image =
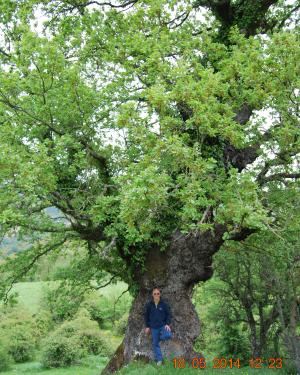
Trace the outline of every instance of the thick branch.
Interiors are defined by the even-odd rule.
[[[285,23],[292,15],[293,14],[299,10],[300,8],[300,4],[297,5],[288,12],[286,16],[282,19],[281,19],[279,24],[276,26],[279,30],[283,27]]]
[[[252,234],[257,232],[257,229],[253,228],[242,228],[237,232],[232,234],[229,239],[231,240],[238,241],[243,241],[249,236]]]
[[[70,220],[72,229],[78,233],[82,239],[92,241],[98,242],[106,239],[105,238],[102,226],[96,226],[98,227],[93,226],[92,221],[89,215],[79,214],[76,210],[72,205],[70,201],[67,197],[61,195],[59,191],[55,191],[51,193],[54,198],[52,201],[53,205],[60,209],[64,213],[70,217],[75,219],[76,221]],[[84,225],[79,221],[85,221],[87,225]]]
[[[259,185],[263,185],[266,182],[286,177],[287,178],[298,178],[296,173],[285,173],[287,172],[280,173],[276,173],[272,175],[268,176],[266,176],[267,173],[270,169],[271,168],[275,166],[282,166],[289,162],[290,158],[298,154],[300,152],[299,148],[294,150],[286,150],[280,151],[275,159],[273,159],[266,161],[262,169],[258,175],[256,179],[256,180]]]
[[[254,162],[258,158],[259,154],[259,150],[262,144],[272,138],[274,130],[283,124],[279,123],[272,127],[271,127],[262,134],[260,135],[259,139],[252,144],[246,147],[239,149],[232,145],[228,142],[226,142],[226,146],[224,149],[224,164],[227,166],[229,163],[233,166],[237,168],[239,172],[240,172],[250,164]],[[244,104],[240,110],[235,117],[235,120],[241,124],[245,124],[250,118],[252,111],[249,107],[247,110],[247,105]]]
[[[265,0],[261,1],[257,0],[247,1],[241,0],[233,3],[231,0],[215,0],[211,1],[205,0],[196,0],[193,7],[197,8],[201,6],[210,9],[215,16],[221,23],[220,35],[219,36],[223,41],[228,42],[227,38],[230,27],[237,25],[240,31],[244,33],[248,37],[256,34],[260,27],[265,32],[275,26],[276,19],[268,20],[266,15],[270,7],[278,2],[278,0]]]
[[[74,231],[73,228],[67,227],[62,228],[46,227],[43,228],[39,226],[35,225],[22,223],[17,223],[18,226],[30,229],[34,231],[46,233],[63,233],[69,231]]]
[[[113,280],[117,277],[117,275],[113,275],[106,283],[96,286],[94,286],[91,288],[98,290],[107,286],[111,284]]]

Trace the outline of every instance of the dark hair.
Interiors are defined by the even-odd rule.
[[[161,294],[161,290],[158,286],[154,286],[151,291],[152,294],[153,290],[158,289],[160,292]]]

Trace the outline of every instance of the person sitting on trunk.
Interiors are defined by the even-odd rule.
[[[146,327],[145,331],[148,335],[151,330],[152,340],[152,347],[157,365],[161,365],[163,360],[160,346],[159,341],[164,340],[170,339],[172,336],[170,325],[171,323],[171,314],[170,307],[164,299],[160,298],[161,292],[157,286],[152,289],[152,300],[148,301],[145,306],[144,318]]]

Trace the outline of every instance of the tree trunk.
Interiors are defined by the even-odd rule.
[[[273,339],[274,354],[274,358],[278,358],[280,357],[279,344],[280,335],[281,331],[281,327],[279,327],[276,331],[274,336]]]
[[[193,345],[200,332],[200,322],[191,299],[194,285],[199,282],[211,278],[213,274],[212,263],[212,256],[220,247],[223,242],[222,235],[225,229],[221,226],[216,226],[215,230],[188,236],[175,232],[172,237],[168,249],[162,253],[158,247],[153,247],[147,254],[145,260],[146,270],[143,274],[138,268],[134,276],[140,286],[140,290],[132,305],[129,316],[128,324],[123,341],[101,374],[111,373],[118,370],[124,365],[135,359],[141,359],[147,362],[154,359],[151,344],[151,335],[145,335],[144,312],[145,304],[151,297],[152,286],[159,286],[161,290],[161,295],[170,305],[172,316],[171,328],[173,332],[173,339],[161,343],[163,357],[170,359],[183,356],[187,362],[194,357],[202,357],[202,353],[194,352]]]

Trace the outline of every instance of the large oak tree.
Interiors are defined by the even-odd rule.
[[[172,308],[174,337],[166,350],[189,359],[194,356],[193,343],[200,330],[199,319],[190,298],[194,285],[213,276],[212,258],[226,240],[242,241],[262,228],[271,228],[275,219],[268,193],[270,183],[285,189],[286,184],[297,183],[300,150],[299,101],[300,54],[298,17],[300,2],[241,0],[147,1],[131,0],[114,3],[108,1],[26,0],[1,2],[0,139],[0,208],[1,231],[4,236],[17,229],[19,237],[30,239],[32,246],[4,264],[1,271],[1,293],[6,300],[12,283],[18,280],[44,255],[68,245],[86,248],[86,258],[78,261],[78,271],[85,282],[100,280],[105,272],[128,283],[135,297],[124,340],[105,370],[113,370],[137,357],[151,358],[151,345],[143,330],[143,308],[153,285],[159,285]],[[45,209],[55,206],[64,220],[50,217]],[[42,34],[33,30],[43,14],[45,21]]]

